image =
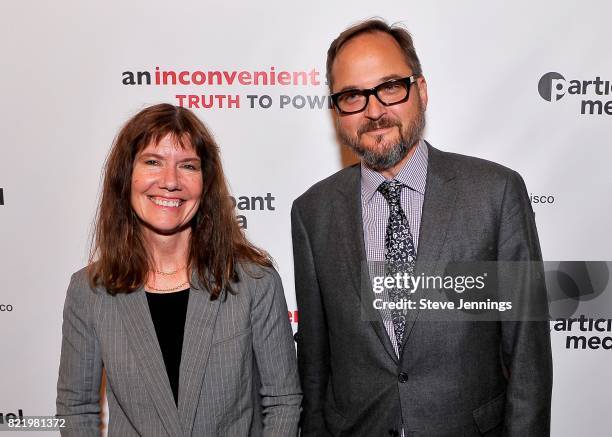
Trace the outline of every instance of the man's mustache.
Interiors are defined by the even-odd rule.
[[[357,133],[359,136],[367,132],[379,129],[389,128],[397,126],[401,131],[401,123],[399,120],[395,120],[387,118],[383,118],[378,120],[370,120],[365,123],[358,129]]]

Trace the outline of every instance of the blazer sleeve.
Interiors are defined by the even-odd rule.
[[[518,305],[512,321],[502,321],[502,358],[508,373],[504,427],[504,435],[510,437],[528,436],[535,437],[548,437],[550,433],[550,418],[552,386],[552,364],[547,295],[542,263],[542,257],[533,213],[524,182],[518,173],[512,172],[507,179],[502,209],[498,240],[498,258],[501,270],[507,265],[509,270],[506,275],[507,284],[500,284],[500,289],[507,288],[507,292],[513,296],[513,306]]]
[[[292,223],[292,233],[296,296],[298,305],[299,317],[298,338],[297,343],[298,365],[304,396],[301,426],[301,437],[319,437],[328,435],[325,424],[323,414],[324,401],[328,383],[330,370],[330,357],[327,325],[309,237],[301,217],[297,203],[294,202],[291,213]]]
[[[72,276],[68,289],[63,312],[62,340],[56,403],[57,412],[56,417],[65,419],[66,427],[61,430],[61,435],[65,437],[88,436],[100,436],[100,388],[102,369],[102,363],[99,346],[91,322],[92,306],[90,300],[91,291],[83,271]]]
[[[253,333],[253,347],[261,384],[260,393],[263,418],[263,437],[290,437],[298,435],[298,426],[302,396],[299,381],[292,330],[289,321],[287,307],[281,280],[277,272],[273,268],[264,277],[258,280],[251,314]]]

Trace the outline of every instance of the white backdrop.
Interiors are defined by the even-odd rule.
[[[404,23],[413,34],[429,86],[426,138],[438,148],[494,160],[522,173],[531,196],[554,196],[552,203],[533,203],[544,256],[547,260],[612,260],[611,206],[609,201],[612,123],[604,108],[612,95],[599,95],[592,84],[583,95],[570,94],[570,80],[612,80],[612,58],[610,54],[612,3],[605,1],[439,1],[419,2],[400,0],[321,2],[244,2],[160,1],[108,2],[3,0],[0,16],[0,89],[3,103],[0,107],[0,309],[0,410],[0,414],[53,415],[61,333],[61,311],[70,274],[85,264],[100,182],[101,167],[115,134],[128,117],[148,105],[161,102],[179,103],[177,95],[239,95],[240,108],[215,107],[194,110],[209,125],[222,149],[225,168],[234,196],[271,196],[270,209],[238,212],[246,218],[248,235],[274,256],[284,282],[289,309],[295,311],[289,214],[292,201],[315,182],[340,169],[343,164],[327,109],[279,107],[280,95],[325,96],[325,54],[331,40],[348,25],[373,15]],[[606,373],[612,363],[610,350],[566,349],[565,333],[553,332],[554,369],[553,436],[609,436],[612,383]],[[320,85],[123,85],[124,72],[153,72],[157,69],[178,71],[297,71],[318,71]],[[582,100],[601,100],[603,114],[581,114]],[[271,95],[271,108],[250,107],[247,95]],[[544,99],[552,86],[552,100]]]

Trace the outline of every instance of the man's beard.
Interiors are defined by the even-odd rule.
[[[386,170],[394,166],[404,159],[411,149],[422,137],[426,122],[425,119],[425,112],[419,103],[416,116],[405,126],[398,120],[385,117],[375,121],[369,120],[358,129],[356,137],[349,136],[346,132],[341,129],[338,122],[336,124],[338,135],[341,142],[346,145],[356,153],[368,167],[376,171],[381,171]],[[383,142],[384,134],[375,138],[376,148],[366,148],[360,143],[360,136],[369,131],[377,129],[395,127],[399,129],[399,138],[387,142]]]

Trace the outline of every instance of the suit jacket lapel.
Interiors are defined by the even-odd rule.
[[[351,278],[353,285],[353,290],[361,301],[361,293],[362,277],[364,273],[363,263],[366,261],[365,246],[363,238],[363,231],[361,211],[360,186],[360,180],[359,167],[350,167],[350,172],[345,183],[338,186],[339,195],[337,201],[333,203],[334,230],[331,235],[336,234],[337,238],[334,239],[338,242],[338,251],[337,256],[346,262],[351,273]]]
[[[456,187],[454,181],[456,174],[454,167],[446,158],[443,153],[428,144],[428,164],[425,194],[420,226],[420,232],[415,270],[414,274],[419,276],[422,272],[427,275],[440,274],[437,270],[439,266],[441,250],[445,241],[449,224],[455,207],[456,193]],[[419,313],[419,309],[408,312],[406,331],[403,342],[404,346],[411,332]],[[417,290],[412,299],[418,301],[420,293]],[[402,347],[402,351],[406,348]]]
[[[339,245],[338,256],[345,260],[348,265],[354,291],[357,295],[361,305],[370,305],[374,298],[368,267],[363,234],[363,227],[360,182],[360,167],[356,165],[348,169],[347,177],[337,188],[340,195],[334,204],[334,217],[336,217],[334,232],[337,236],[336,240]],[[369,315],[378,319],[368,321],[374,330],[390,357],[397,363],[398,359],[383,323],[380,312],[372,308],[362,307],[360,311],[363,316],[365,311]],[[362,292],[368,296],[367,302],[362,301]]]
[[[211,346],[215,324],[220,304],[224,297],[224,291],[218,299],[211,301],[209,292],[201,286],[196,274],[192,278],[192,286],[190,292],[186,320],[180,368],[178,409],[185,436],[191,436],[195,417]]]
[[[131,349],[140,365],[139,369],[146,383],[145,388],[148,392],[168,434],[174,436],[182,435],[178,412],[173,396],[155,329],[151,317],[146,296],[144,290],[141,288],[131,293],[117,295],[119,313],[122,319]]]

